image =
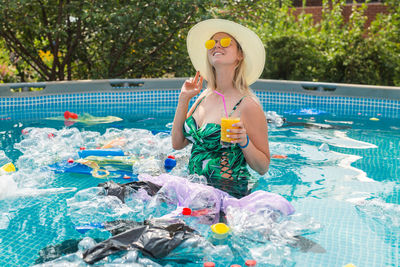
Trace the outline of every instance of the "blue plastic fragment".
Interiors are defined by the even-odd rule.
[[[79,233],[84,234],[89,231],[93,229],[104,229],[104,227],[105,227],[103,223],[90,223],[88,224],[75,226],[75,228]]]
[[[165,158],[164,166],[167,172],[171,171],[176,165],[176,161],[175,159],[167,158],[166,160]]]
[[[78,153],[79,157],[81,158],[85,158],[89,156],[124,156],[124,154],[123,150],[119,149],[87,149],[85,150],[80,150]]]

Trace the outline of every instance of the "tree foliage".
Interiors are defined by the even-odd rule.
[[[179,65],[187,55],[184,48],[184,31],[197,21],[205,17],[208,6],[212,1],[180,1],[164,0],[110,1],[46,0],[0,0],[0,34],[4,38],[6,46],[10,51],[37,72],[41,80],[88,79],[126,77],[159,77],[169,72],[173,73],[181,71]],[[181,57],[176,56],[181,53]]]
[[[369,28],[365,28],[367,4],[353,5],[353,11],[349,20],[345,21],[342,14],[343,8],[347,4],[345,0],[323,0],[322,20],[316,24],[312,15],[304,13],[295,16],[291,0],[208,0],[174,1],[139,0],[133,1],[121,0],[107,1],[49,0],[0,0],[0,78],[5,82],[52,80],[159,77],[181,77],[193,75],[194,71],[186,50],[186,35],[191,26],[200,21],[209,18],[226,18],[240,23],[254,30],[261,38],[266,48],[267,58],[262,78],[388,85],[400,85],[400,7],[397,0],[385,0],[389,14],[379,14]]]

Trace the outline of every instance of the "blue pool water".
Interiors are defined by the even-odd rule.
[[[343,266],[351,262],[356,266],[400,266],[400,150],[400,121],[390,116],[393,111],[359,109],[343,114],[324,108],[330,112],[320,115],[286,115],[285,111],[298,109],[299,105],[264,105],[265,110],[276,111],[290,122],[281,126],[269,123],[269,136],[271,155],[285,155],[286,158],[273,158],[268,173],[261,177],[253,173],[259,179],[255,189],[265,190],[282,195],[292,203],[298,215],[304,217],[299,222],[305,236],[326,249],[325,253],[302,252],[289,246],[270,246],[258,254],[254,251],[253,257],[260,257],[266,266]],[[0,209],[2,213],[0,221],[0,266],[32,266],[39,257],[39,251],[46,246],[59,244],[68,239],[80,239],[84,236],[76,231],[73,223],[77,216],[83,220],[86,216],[72,213],[70,204],[77,194],[104,181],[83,174],[53,173],[43,167],[75,155],[80,147],[96,146],[119,136],[124,136],[129,140],[126,150],[133,154],[162,160],[168,154],[176,155],[178,162],[177,173],[183,175],[190,150],[173,151],[170,144],[169,131],[173,117],[174,104],[168,104],[150,111],[133,107],[114,108],[92,109],[86,106],[73,109],[69,106],[50,109],[45,106],[28,116],[23,108],[6,114],[0,128],[0,165],[10,159],[17,167],[18,171],[12,175],[0,176]],[[63,121],[47,120],[43,118],[61,116],[66,107],[78,113],[85,111],[97,116],[121,116],[123,121],[91,125],[80,123],[65,127]],[[109,237],[106,232],[94,231],[85,235],[105,239]],[[241,257],[234,257],[232,262],[224,262],[225,266],[236,263],[243,264]],[[201,262],[181,265],[170,262],[170,266],[202,266]],[[95,217],[98,210],[91,210],[90,216]],[[20,134],[25,129],[29,134]],[[369,120],[373,116],[380,120]],[[55,136],[48,138],[49,132]],[[84,264],[77,260],[74,264]]]

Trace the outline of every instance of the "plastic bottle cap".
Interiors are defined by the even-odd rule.
[[[171,158],[167,158],[166,160],[165,158],[164,166],[167,171],[171,171],[176,165],[176,160]]]
[[[215,267],[215,263],[213,262],[205,262],[203,266],[206,267]]]
[[[49,133],[48,136],[48,138],[52,138],[56,136],[52,133]]]
[[[258,263],[254,260],[246,260],[245,263],[246,266],[256,266],[256,263]]]
[[[87,148],[83,147],[80,147],[80,150],[85,150]]]
[[[211,225],[211,228],[214,233],[219,235],[223,235],[228,233],[230,229],[226,224],[222,223],[216,223],[218,224]]]
[[[175,156],[171,155],[170,155],[166,158],[175,159]]]
[[[123,177],[123,179],[131,179],[131,177],[125,174]]]
[[[272,155],[272,158],[281,159],[285,159],[288,157],[285,155],[274,155],[276,154]]]
[[[69,163],[74,163],[74,159],[70,158],[66,161]]]
[[[182,215],[191,215],[192,212],[190,208],[183,208],[182,213]]]
[[[231,267],[240,267],[242,266],[238,264],[235,264],[231,265]]]
[[[16,170],[14,164],[10,162],[11,163],[8,163],[4,165],[0,168],[0,170],[2,170],[6,172],[15,172]]]

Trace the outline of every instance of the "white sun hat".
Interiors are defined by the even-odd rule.
[[[258,36],[251,30],[237,23],[228,20],[220,19],[211,19],[202,21],[193,26],[189,31],[187,38],[187,50],[192,63],[196,71],[200,71],[200,73],[207,81],[207,50],[204,43],[211,38],[215,34],[219,32],[223,32],[228,34],[235,38],[235,39],[240,45],[244,53],[245,75],[247,84],[250,85],[256,81],[260,76],[262,74],[265,62],[265,50],[262,42]]]

